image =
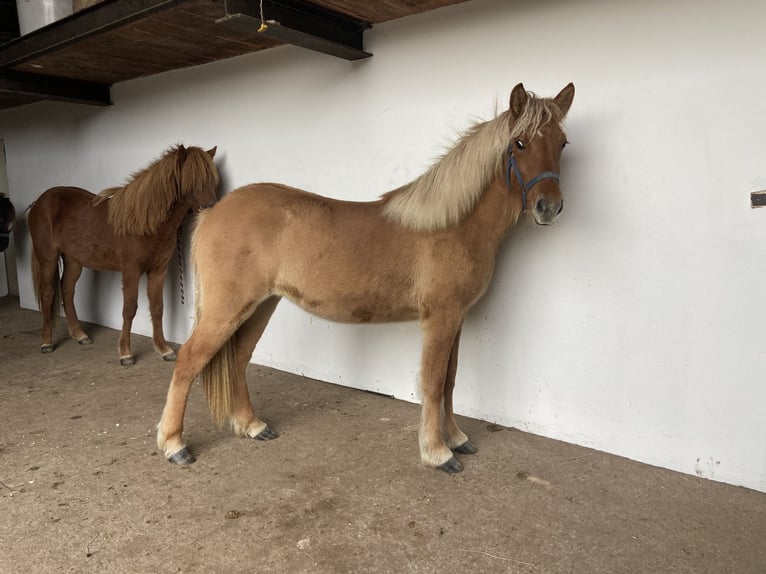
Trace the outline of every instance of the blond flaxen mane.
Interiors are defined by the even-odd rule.
[[[121,236],[132,234],[145,236],[155,234],[166,220],[173,205],[179,200],[201,188],[212,180],[218,187],[219,175],[210,155],[201,148],[178,145],[170,148],[158,159],[145,168],[133,174],[130,181],[124,186],[104,189],[94,201],[94,205],[109,199],[108,220],[116,235]]]
[[[527,104],[519,117],[513,122],[510,111],[505,111],[491,120],[474,125],[460,138],[454,147],[438,160],[422,175],[410,183],[385,195],[385,214],[408,228],[422,231],[433,231],[457,224],[472,211],[483,191],[502,169],[506,151],[510,142],[521,136],[536,135],[543,125],[551,121],[561,124],[563,115],[553,99],[536,97],[532,92],[528,92]]]

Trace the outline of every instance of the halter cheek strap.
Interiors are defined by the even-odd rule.
[[[509,190],[511,189],[511,172],[514,174],[521,187],[522,197],[522,213],[527,213],[527,195],[529,190],[535,185],[541,181],[547,179],[553,179],[559,184],[559,173],[552,171],[544,171],[528,181],[524,180],[513,152],[513,143],[508,148],[508,154],[506,174],[506,179]]]

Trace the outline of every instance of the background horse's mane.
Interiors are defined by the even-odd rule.
[[[466,131],[454,146],[422,175],[410,183],[384,195],[386,214],[408,228],[423,231],[431,231],[455,225],[471,212],[482,193],[502,168],[509,142],[523,135],[528,136],[537,134],[541,127],[551,120],[561,124],[563,115],[553,99],[536,97],[534,93],[528,92],[527,104],[520,116],[513,122],[510,111],[506,111],[489,121],[477,123]]]
[[[145,168],[133,174],[130,181],[125,186],[105,189],[97,197],[93,204],[109,199],[108,220],[116,235],[136,234],[144,236],[156,233],[167,218],[174,203],[197,190],[212,180],[217,188],[219,181],[219,175],[210,155],[200,148],[178,145],[170,148],[158,159]]]

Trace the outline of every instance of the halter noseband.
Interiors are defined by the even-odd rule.
[[[522,213],[527,213],[527,193],[532,187],[541,181],[547,179],[553,179],[559,184],[559,173],[552,171],[543,171],[526,183],[519,168],[515,157],[513,153],[513,143],[508,146],[508,154],[506,174],[506,179],[509,190],[511,189],[511,171],[514,174],[521,187],[522,199]]]

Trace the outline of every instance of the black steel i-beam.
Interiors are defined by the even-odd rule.
[[[352,61],[367,58],[373,55],[363,50],[363,33],[372,26],[367,23],[300,0],[262,0],[263,22],[261,18],[261,2],[249,0],[225,0],[226,15],[216,22],[273,40],[306,48]]]
[[[61,48],[77,41],[120,26],[154,13],[169,9],[180,3],[182,0],[122,0],[114,2],[106,2],[60,20],[51,28],[44,27],[24,35],[0,47],[0,68],[11,67],[27,60]]]
[[[100,83],[12,71],[0,71],[0,95],[6,93],[13,96],[24,95],[38,96],[44,99],[106,106],[112,104],[110,94],[110,86]]]

